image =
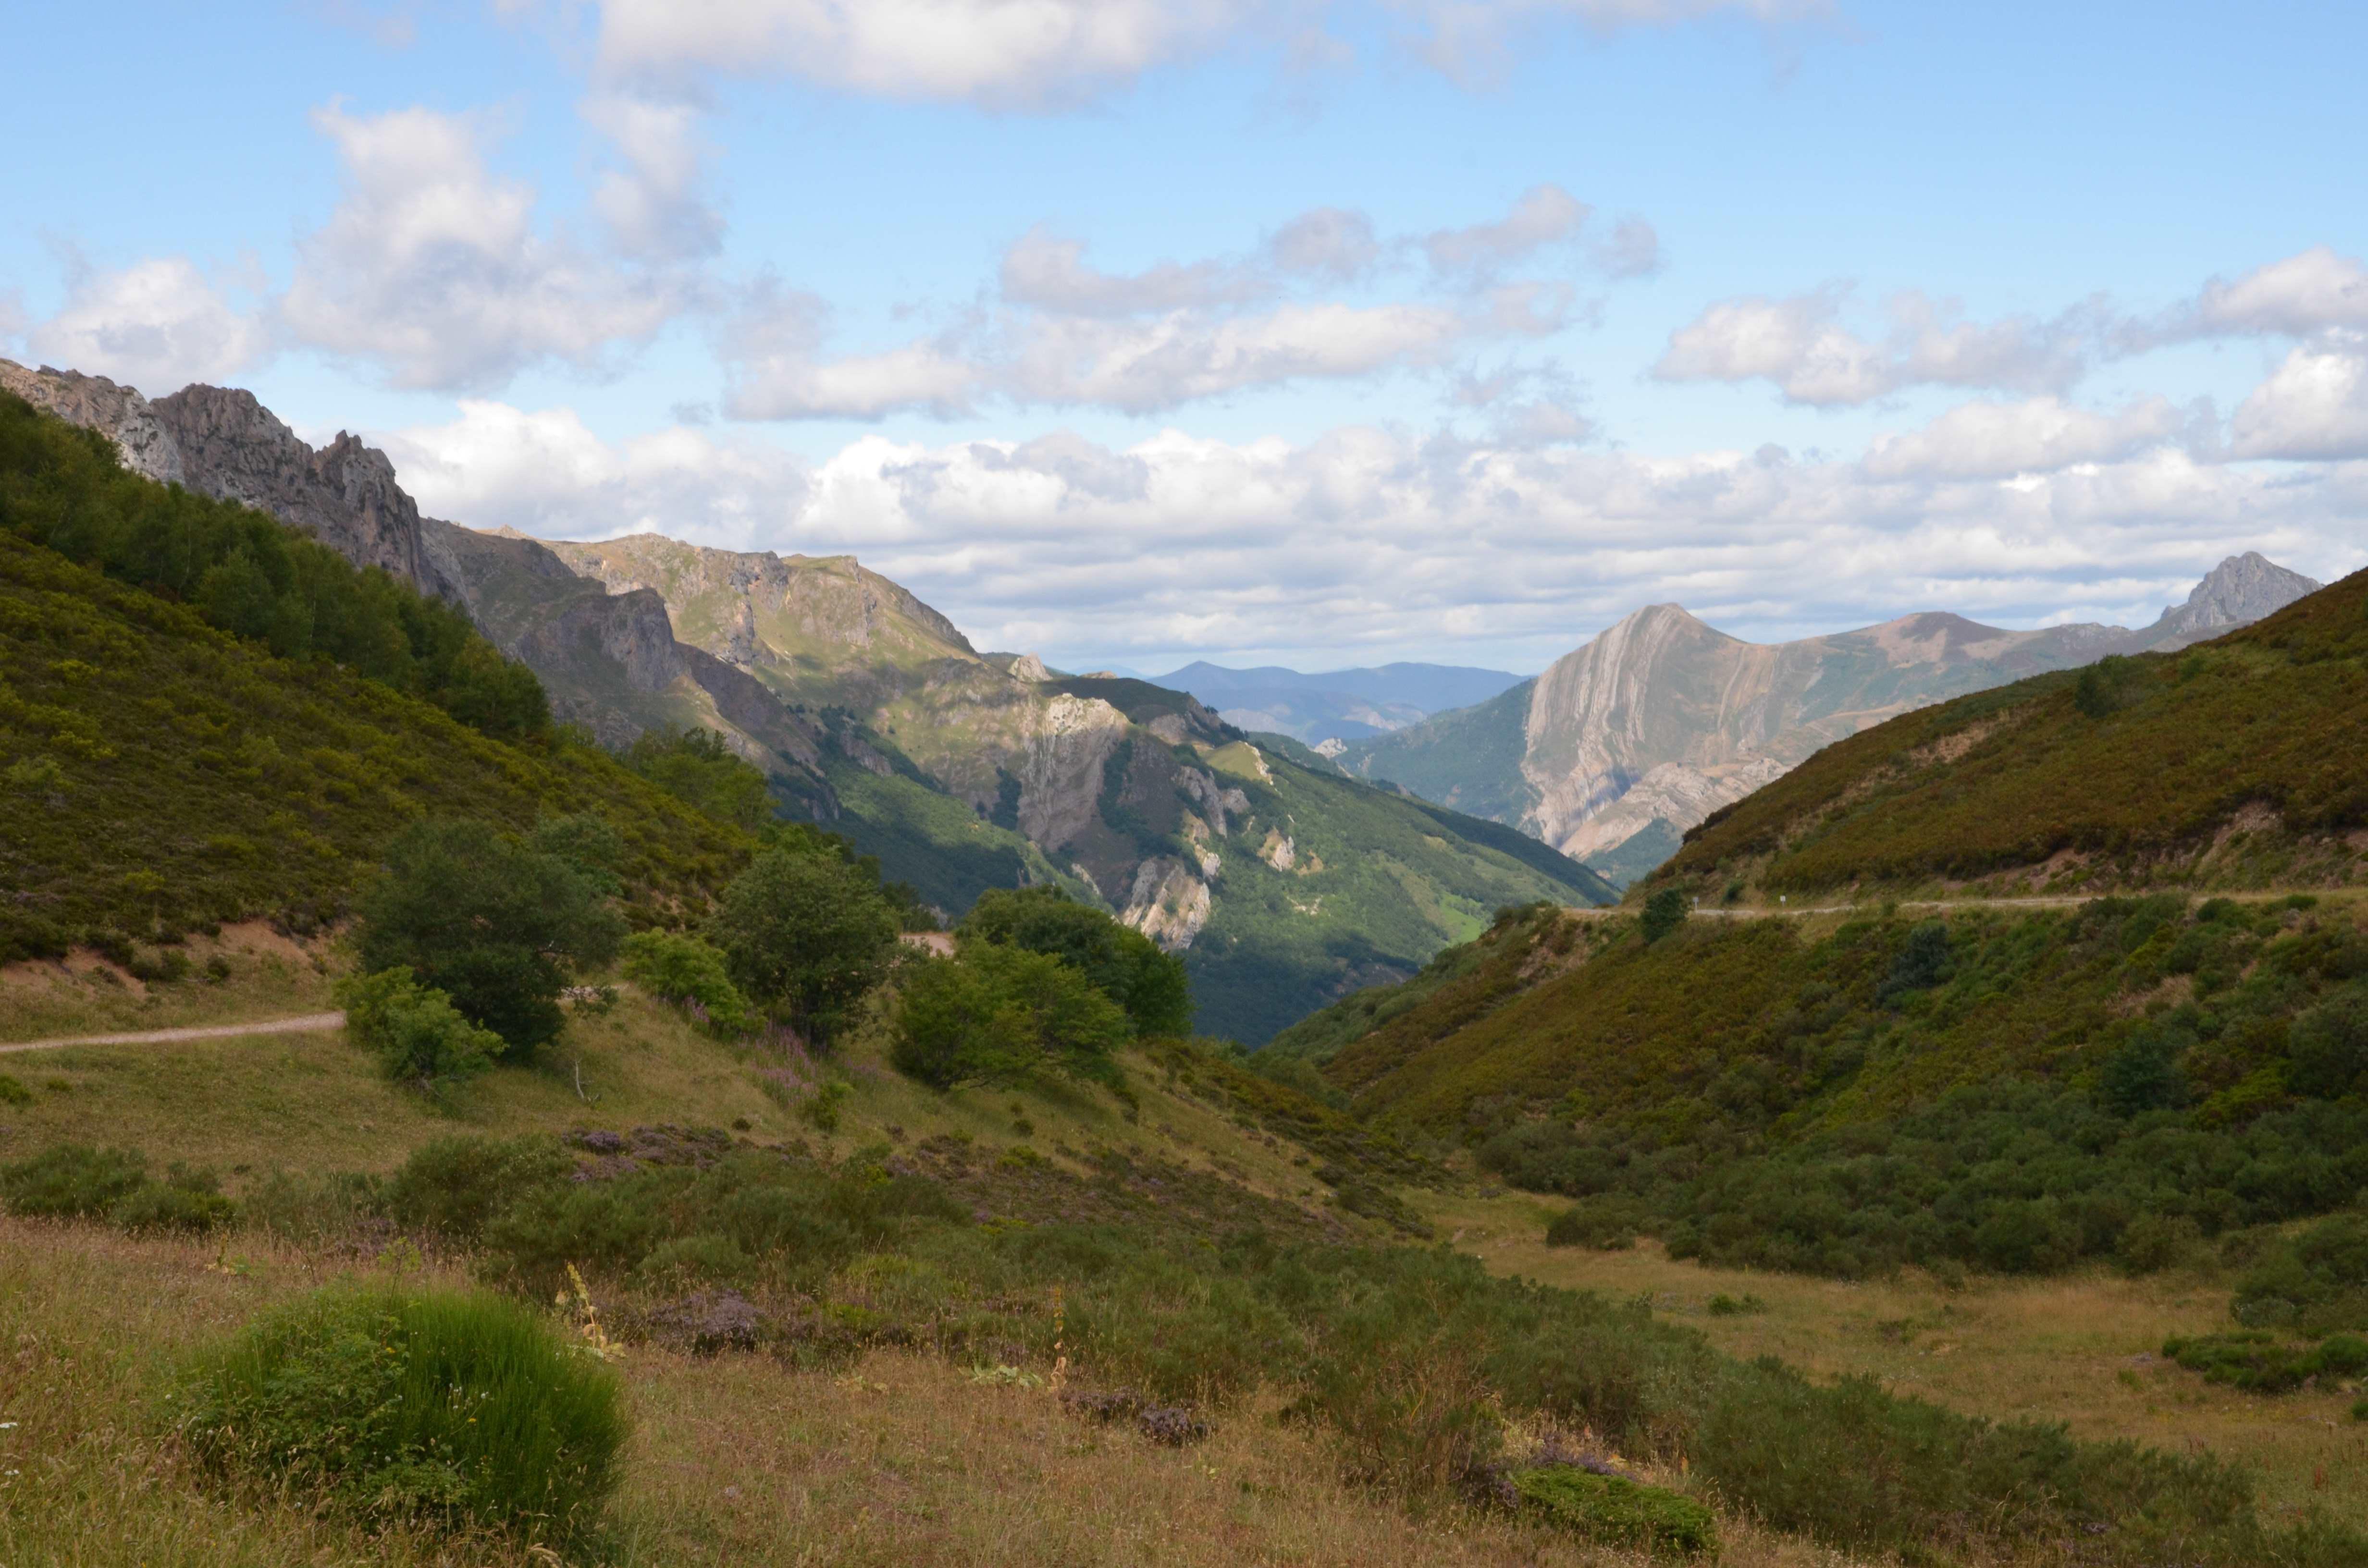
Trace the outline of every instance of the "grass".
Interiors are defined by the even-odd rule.
[[[693,1358],[640,1346],[618,1365],[632,1422],[600,1559],[615,1564],[784,1563],[1024,1565],[1152,1561],[1190,1568],[1290,1562],[1314,1568],[1386,1562],[1609,1568],[1645,1562],[1502,1517],[1450,1507],[1421,1516],[1334,1478],[1324,1449],[1305,1429],[1249,1410],[1196,1447],[1174,1449],[1067,1416],[1049,1388],[975,1383],[958,1363],[885,1350],[826,1370],[801,1371],[762,1357]],[[204,1484],[152,1419],[149,1376],[292,1295],[357,1272],[350,1260],[246,1241],[235,1251],[0,1220],[0,1561],[142,1563],[160,1568],[279,1568],[332,1561],[450,1565],[518,1562],[517,1546],[496,1538],[448,1541],[400,1524],[373,1528],[281,1502],[270,1489],[225,1493]],[[1726,1518],[1725,1562],[1739,1568],[1841,1568],[1849,1560]]]
[[[2065,1421],[2075,1437],[2101,1441],[2130,1439],[2181,1452],[2211,1453],[2252,1468],[2273,1517],[2318,1506],[2351,1526],[2368,1528],[2368,1428],[2348,1415],[2358,1394],[2335,1386],[2267,1399],[2210,1383],[2160,1356],[2167,1338],[2227,1330],[2230,1289],[2223,1279],[2183,1273],[2134,1279],[2098,1270],[2043,1280],[1983,1279],[1951,1289],[1916,1269],[1886,1280],[1843,1281],[1673,1260],[1650,1239],[1620,1252],[1548,1246],[1544,1225],[1561,1206],[1501,1190],[1496,1195],[1427,1192],[1410,1199],[1440,1234],[1480,1258],[1492,1272],[1652,1302],[1656,1315],[1687,1323],[1731,1357],[1773,1356],[1818,1376],[1868,1375],[1888,1389],[1998,1420]],[[1721,1313],[1712,1302],[1758,1297],[1765,1311]]]
[[[312,948],[283,936],[260,921],[225,925],[214,937],[193,932],[180,948],[190,961],[192,975],[177,983],[147,984],[85,949],[63,960],[29,960],[0,966],[0,1042],[206,1026],[333,1010],[329,973]],[[18,1075],[39,1070],[45,1057],[13,1057]],[[219,981],[209,977],[206,966],[218,957],[226,971]]]

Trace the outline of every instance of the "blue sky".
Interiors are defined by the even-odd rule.
[[[1157,668],[1195,656],[1321,665],[1412,657],[1532,669],[1640,604],[1675,599],[1737,635],[1783,637],[1941,607],[2006,624],[2147,617],[2223,555],[2249,547],[2324,578],[2360,567],[2368,491],[2368,214],[2359,161],[2368,13],[2331,6],[1915,6],[1770,0],[1429,0],[1253,6],[1232,0],[727,0],[381,6],[327,0],[282,7],[51,8],[17,21],[0,193],[0,353],[115,376],[158,396],[193,379],[247,385],[308,438],[354,427],[388,449],[424,506],[461,522],[587,538],[645,528],[736,548],[857,553],[953,615],[983,645],[1038,647],[1056,662]]]

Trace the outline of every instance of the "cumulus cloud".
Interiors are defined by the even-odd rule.
[[[1062,432],[1028,440],[921,444],[866,437],[807,470],[775,453],[679,430],[614,447],[594,440],[572,418],[472,403],[459,424],[391,443],[407,483],[418,453],[438,465],[420,484],[435,509],[469,523],[588,538],[648,527],[732,547],[856,554],[945,611],[984,645],[1074,650],[1122,660],[1130,651],[1296,649],[1550,657],[1641,604],[1675,599],[1716,623],[1773,633],[1865,624],[1918,608],[1943,608],[2014,625],[2098,614],[2145,620],[2226,553],[2250,547],[2324,578],[2359,563],[2368,474],[2330,466],[2301,474],[2203,462],[2173,446],[2009,480],[1869,475],[1860,465],[1732,451],[1656,457],[1496,439],[1463,442],[1350,426],[1308,441],[1217,441],[1173,430],[1117,449]]]
[[[2159,396],[2135,401],[2115,415],[2101,415],[2046,396],[2015,403],[1973,402],[1948,411],[1918,431],[1878,438],[1863,460],[1864,472],[1874,477],[2004,478],[2025,472],[2050,472],[2077,464],[2116,460],[2178,437],[2190,422],[2169,401]]]
[[[1849,290],[1839,285],[1791,298],[1748,297],[1715,302],[1673,335],[1653,374],[1668,381],[1767,380],[1776,385],[1788,402],[1816,406],[1860,405],[1914,385],[1937,385],[2031,392],[2061,392],[2083,375],[2095,333],[2093,310],[2078,309],[2049,322],[2017,316],[1985,324],[1964,321],[1958,309],[1911,290],[1894,295],[1889,302],[1890,330],[1879,337],[1861,336],[1840,320]]]
[[[1156,262],[1135,271],[1109,271],[1088,260],[1086,244],[1038,227],[1013,243],[1000,261],[998,303],[949,330],[876,353],[838,359],[823,355],[826,312],[819,301],[772,290],[721,335],[733,381],[726,407],[746,418],[875,417],[911,408],[943,415],[969,412],[989,398],[1020,405],[1095,406],[1140,415],[1256,388],[1442,368],[1482,344],[1533,339],[1562,331],[1576,318],[1577,292],[1566,280],[1504,277],[1507,269],[1577,235],[1588,209],[1554,186],[1528,191],[1503,220],[1424,236],[1383,240],[1365,214],[1327,207],[1294,217],[1242,256]],[[1362,304],[1325,297],[1328,288],[1379,279],[1385,270],[1412,277],[1411,298]]]
[[[697,106],[686,101],[671,101],[630,94],[603,92],[589,97],[582,106],[583,117],[607,138],[620,162],[604,172],[592,198],[593,207],[621,252],[655,260],[676,260],[708,256],[720,249],[723,223],[700,189],[701,170]]]
[[[1541,249],[1574,238],[1593,210],[1555,184],[1542,184],[1524,192],[1503,221],[1434,233],[1421,243],[1432,268],[1443,274],[1493,275],[1504,267],[1528,259]]]
[[[598,369],[620,346],[643,343],[686,305],[686,282],[672,273],[622,266],[536,222],[536,192],[524,182],[496,177],[484,160],[491,129],[483,116],[444,114],[417,108],[362,118],[331,108],[315,112],[313,124],[335,143],[345,169],[346,196],[324,227],[303,240],[279,316],[291,333],[311,346],[378,364],[397,387],[456,390],[496,386],[529,365],[551,360]],[[643,124],[627,130],[647,152],[666,141],[666,134]],[[609,203],[612,220],[634,217],[634,202],[618,196]]]
[[[28,328],[29,351],[44,361],[113,379],[155,395],[167,394],[193,381],[225,381],[263,359],[271,347],[269,329],[257,312],[240,311],[188,258],[160,256],[108,272],[75,267],[67,300],[56,315]]]
[[[725,412],[740,419],[852,418],[876,419],[893,412],[919,409],[948,417],[967,411],[984,385],[983,372],[948,342],[917,341],[882,352],[827,359],[819,353],[829,312],[820,299],[768,282],[756,286],[724,324],[717,341],[727,372]]]
[[[1524,28],[1556,23],[1575,24],[1600,36],[1637,28],[1669,26],[1727,14],[1769,26],[1823,21],[1837,15],[1833,0],[1383,0],[1410,28],[1418,55],[1451,77],[1466,82],[1483,81],[1502,71],[1513,38]]]
[[[2236,457],[2296,460],[2343,460],[2368,457],[2368,333],[2337,330],[2293,349],[2272,373],[2243,401],[2231,419],[2231,454]]]
[[[2258,335],[2306,336],[2328,328],[2368,329],[2368,270],[2359,258],[2342,256],[2323,244],[2259,267],[2234,279],[2212,278],[2192,299],[2155,316],[2121,323],[2114,333],[2115,347],[2122,352],[2140,352],[2164,344],[2202,338]]]

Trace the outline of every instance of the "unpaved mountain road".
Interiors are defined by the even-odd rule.
[[[1799,916],[1831,914],[1878,913],[1886,907],[1900,910],[2021,909],[2076,906],[2114,894],[2091,893],[1944,900],[1906,900],[1816,905],[1793,905],[1737,907],[1692,905],[1689,916],[1741,919],[1767,916]],[[2298,891],[2320,897],[2350,890],[2319,889],[2243,891],[2207,893],[2200,896],[2225,897],[2238,903],[2260,903],[2283,899]],[[1572,915],[1601,918],[1635,912],[1632,906],[1619,904],[1600,907],[1566,906]],[[2117,896],[2143,896],[2142,892]]]
[[[156,1044],[201,1040],[294,1033],[325,1032],[344,1027],[346,1016],[341,1012],[328,1012],[245,1023],[55,1038],[27,1041],[0,1043],[0,1054],[77,1046],[125,1044]]]

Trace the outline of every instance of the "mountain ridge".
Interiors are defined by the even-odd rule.
[[[2147,628],[2135,630],[2086,623],[2023,630],[1996,628],[1945,610],[1917,612],[1862,628],[1779,643],[1753,643],[1715,630],[1675,603],[1642,606],[1521,685],[1475,708],[1434,715],[1395,733],[1350,744],[1336,760],[1357,777],[1389,779],[1425,798],[1523,829],[1623,883],[1645,873],[1673,851],[1686,829],[1789,771],[1822,747],[1904,711],[2032,675],[2142,651],[2170,651],[2273,611],[2317,585],[2252,552],[2228,558]]]

